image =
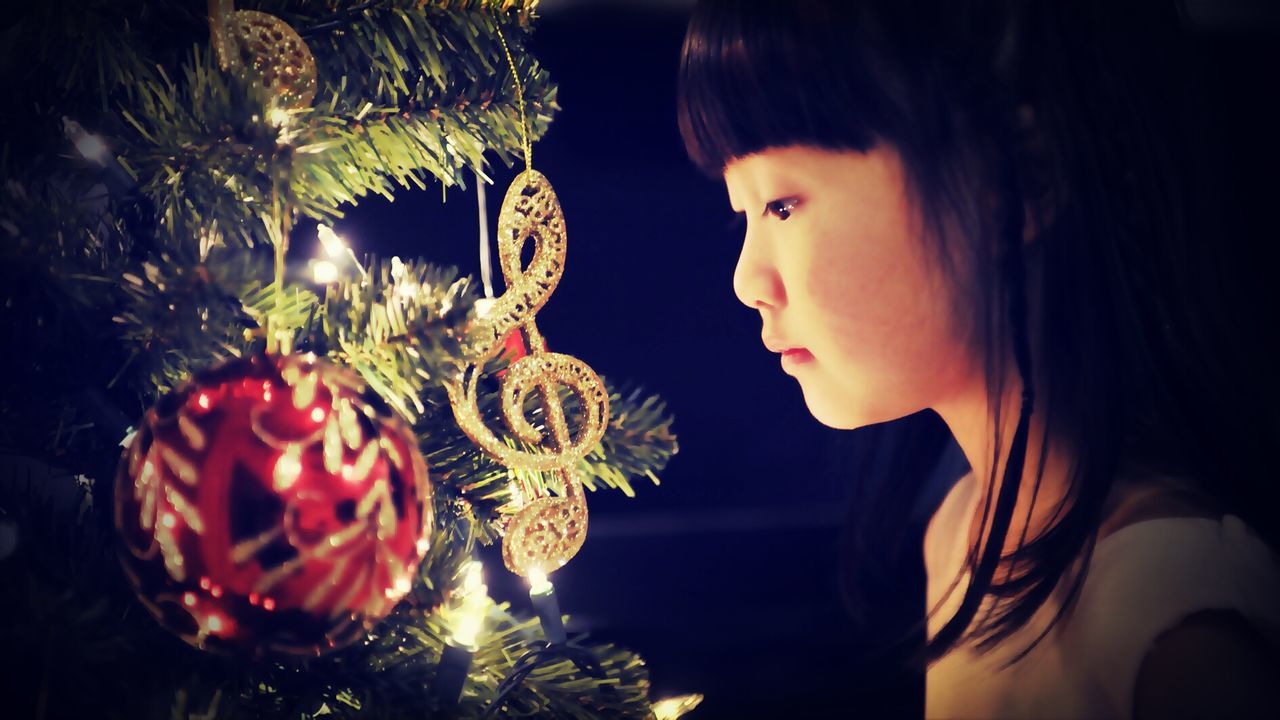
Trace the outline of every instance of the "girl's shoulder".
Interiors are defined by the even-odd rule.
[[[930,670],[931,708],[943,714],[949,707],[992,716],[1032,716],[1048,714],[1129,716],[1139,669],[1157,638],[1202,611],[1225,610],[1236,614],[1273,642],[1280,639],[1280,557],[1236,515],[1215,513],[1193,493],[1172,482],[1118,485],[1107,507],[1079,594],[1063,619],[1031,652],[1007,671],[1000,669],[1046,627],[1068,585],[1065,579],[1053,599],[1012,641],[981,656],[964,647]],[[980,501],[981,484],[968,475],[953,487],[931,519],[925,539],[925,559],[929,574],[930,636],[957,608],[965,579],[963,543],[956,541]]]
[[[1234,514],[1214,515],[1183,498],[1157,491],[1135,501],[1119,504],[1100,527],[1098,543],[1089,561],[1083,586],[1056,638],[1064,658],[1085,671],[1114,708],[1132,708],[1134,685],[1141,665],[1156,639],[1192,616],[1205,611],[1227,611],[1235,613],[1272,642],[1280,638],[1280,561],[1272,548]]]

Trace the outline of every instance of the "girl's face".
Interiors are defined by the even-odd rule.
[[[849,429],[891,420],[949,401],[972,389],[979,366],[955,321],[950,286],[935,262],[928,258],[921,218],[910,198],[898,153],[883,143],[868,152],[836,151],[804,146],[773,148],[729,162],[724,175],[732,209],[747,216],[746,234],[732,284],[740,302],[762,313],[764,342],[774,351],[798,347],[807,352],[784,354],[782,368],[798,380],[812,416],[829,427]]]

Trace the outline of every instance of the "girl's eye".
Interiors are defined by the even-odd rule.
[[[768,202],[765,207],[765,215],[772,214],[781,221],[786,221],[799,203],[795,198],[786,198]]]

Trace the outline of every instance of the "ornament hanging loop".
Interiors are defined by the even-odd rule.
[[[531,144],[523,91],[523,86],[514,60],[503,32],[500,21],[495,21],[495,29],[511,71],[516,93],[517,105],[520,117],[520,129],[526,170],[530,170],[532,166]]]

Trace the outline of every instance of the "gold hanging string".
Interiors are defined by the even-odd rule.
[[[500,21],[495,21],[495,28],[513,77],[520,120],[520,126],[526,171],[532,167],[531,144],[529,136],[529,129],[525,110],[522,83],[514,60],[504,35]]]

